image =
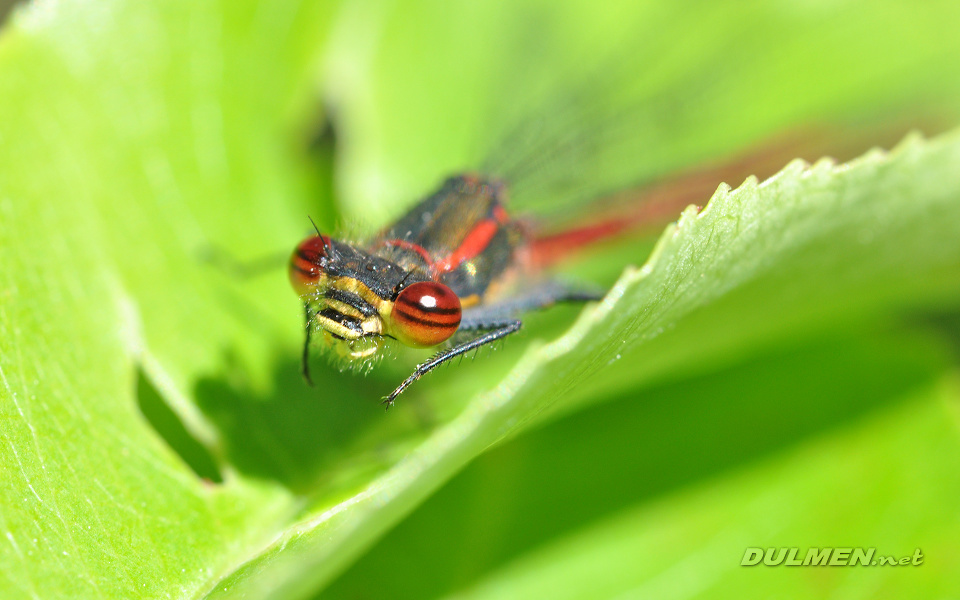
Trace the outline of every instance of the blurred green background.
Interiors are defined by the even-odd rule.
[[[955,597],[958,556],[960,283],[960,9],[955,3],[845,2],[411,2],[118,2],[24,2],[9,15],[0,36],[0,457],[1,597],[234,598],[645,597]],[[512,210],[555,228],[650,209],[642,227],[557,265],[559,275],[612,287],[605,302],[530,315],[519,338],[423,378],[385,415],[377,405],[424,353],[402,353],[365,378],[314,361],[316,389],[299,380],[300,309],[281,268],[254,279],[236,278],[208,258],[214,249],[248,262],[294,247],[315,218],[322,228],[358,240],[400,215],[447,176],[467,169],[506,178]],[[866,547],[886,556],[925,555],[919,567],[740,567],[747,547]]]

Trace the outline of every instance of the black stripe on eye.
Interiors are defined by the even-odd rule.
[[[438,320],[428,319],[434,314],[413,313],[401,310],[396,313],[402,317],[405,321],[427,326],[448,328],[457,326],[461,319],[458,313],[456,318],[445,320],[442,319]]]

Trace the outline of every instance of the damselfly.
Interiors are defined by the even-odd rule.
[[[598,292],[551,279],[531,283],[531,229],[526,223],[509,215],[505,206],[505,184],[469,174],[448,179],[440,189],[366,244],[355,246],[319,233],[301,242],[290,259],[290,280],[303,301],[306,332],[302,358],[303,375],[309,380],[310,337],[320,333],[342,360],[366,366],[372,363],[391,340],[416,348],[448,346],[421,364],[383,401],[389,406],[414,381],[445,362],[519,331],[522,313],[562,302],[584,302],[601,298]]]
[[[714,115],[709,92],[723,76],[711,60],[686,71],[655,73],[648,82],[645,67],[628,59],[648,52],[645,45],[636,52],[604,53],[591,68],[543,72],[536,52],[510,60],[511,82],[530,82],[529,106],[507,92],[508,81],[498,82],[487,116],[471,126],[482,140],[483,152],[463,152],[483,175],[455,176],[393,224],[365,243],[353,245],[320,233],[301,242],[290,259],[290,280],[303,301],[306,333],[302,356],[303,374],[309,379],[310,338],[319,336],[345,363],[368,367],[391,341],[418,348],[438,348],[438,352],[421,364],[383,400],[389,405],[418,378],[454,358],[514,334],[522,327],[521,314],[562,302],[584,302],[601,298],[599,293],[541,275],[536,248],[552,247],[543,254],[553,258],[640,224],[666,223],[688,204],[704,204],[722,182],[738,183],[750,175],[770,175],[798,156],[815,159],[827,152],[843,159],[845,145],[857,156],[869,140],[877,142],[877,124],[803,123],[802,130],[786,131],[745,155],[733,156],[749,131],[760,132],[771,124],[734,131],[727,141],[712,124],[704,141],[681,141],[672,131],[691,132]],[[507,183],[519,202],[540,204],[537,213],[580,206],[618,190],[640,195],[641,203],[620,205],[624,212],[545,237],[506,209]],[[726,148],[725,162],[679,173],[692,164],[679,159],[683,154],[696,161],[720,157],[721,148]],[[330,121],[322,139],[332,139],[337,130]],[[655,141],[671,141],[666,153]],[[592,205],[585,212],[592,218],[599,212]]]
[[[310,338],[319,335],[340,360],[353,367],[370,367],[383,353],[385,346],[394,342],[417,348],[442,348],[419,366],[383,401],[388,405],[421,376],[454,358],[520,331],[523,313],[565,302],[585,302],[601,299],[601,292],[541,275],[543,265],[586,245],[643,224],[664,222],[679,213],[681,207],[704,200],[721,181],[771,172],[804,147],[795,140],[780,141],[753,154],[736,157],[733,161],[679,175],[642,191],[642,202],[620,203],[620,211],[552,235],[539,235],[526,220],[512,217],[506,207],[507,186],[501,181],[476,175],[462,175],[450,178],[436,191],[367,243],[355,245],[319,233],[300,242],[288,263],[291,282],[303,302],[306,333],[302,355],[302,373],[309,383]]]

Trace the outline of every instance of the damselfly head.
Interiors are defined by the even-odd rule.
[[[293,253],[290,263],[290,281],[306,305],[309,329],[322,336],[341,364],[350,367],[369,365],[370,359],[379,358],[386,343],[391,338],[411,347],[431,347],[443,343],[457,331],[461,318],[461,305],[458,296],[447,286],[431,279],[428,271],[402,266],[389,258],[319,234],[302,241]]]
[[[294,251],[290,263],[290,279],[294,288],[304,301],[310,316],[308,326],[316,328],[340,358],[348,360],[365,359],[375,355],[379,349],[384,328],[381,313],[386,309],[383,298],[361,281],[359,272],[369,258],[354,248],[319,234],[302,241]]]

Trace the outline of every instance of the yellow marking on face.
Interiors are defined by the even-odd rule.
[[[352,306],[339,300],[329,299],[322,300],[326,307],[331,308],[341,314],[360,320],[364,320],[366,317],[359,310]]]
[[[331,286],[341,290],[351,292],[359,296],[364,300],[375,308],[379,313],[383,314],[385,307],[388,313],[392,311],[393,302],[382,298],[357,279],[350,277],[343,277],[332,280]]]
[[[336,321],[318,313],[315,318],[317,322],[325,331],[343,338],[347,340],[351,340],[359,338],[360,334]]]
[[[360,322],[361,333],[319,313],[315,317],[317,324],[328,333],[336,335],[348,341],[353,341],[364,337],[381,335],[384,330],[384,323],[392,312],[393,302],[383,299],[358,280],[351,277],[342,277],[336,278],[325,275],[321,279],[322,285],[318,286],[320,296],[319,301],[322,309],[328,308]],[[356,294],[379,311],[374,315],[366,316],[355,307],[342,301],[323,297],[323,291],[331,288]],[[365,356],[375,352],[376,348],[363,350],[357,357]],[[336,344],[342,341],[327,335],[327,341]],[[354,356],[352,350],[349,355]]]

